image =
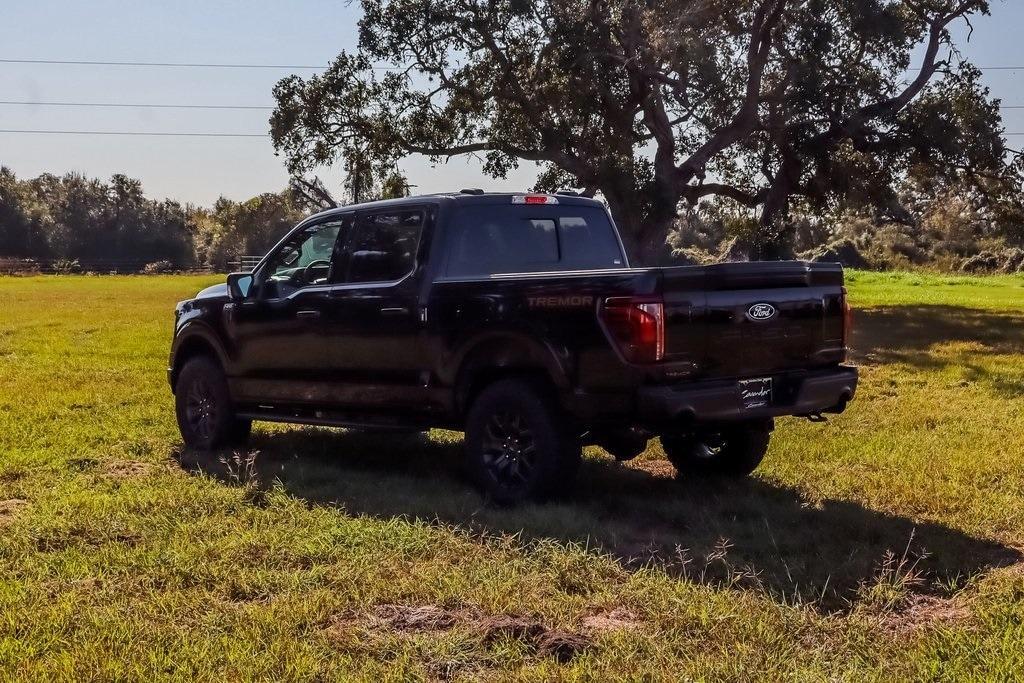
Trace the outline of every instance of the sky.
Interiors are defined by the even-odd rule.
[[[277,80],[291,73],[313,73],[288,69],[177,68],[6,63],[2,60],[61,60],[306,65],[326,64],[344,49],[355,48],[359,3],[342,0],[133,0],[18,0],[4,0],[0,16],[0,101],[235,105],[273,107],[271,89]],[[275,156],[268,138],[139,137],[0,133],[0,162],[22,177],[73,171],[105,179],[118,172],[141,179],[147,196],[208,205],[221,195],[237,200],[284,188],[287,182],[282,159]],[[0,104],[0,130],[138,131],[142,132],[267,133],[270,110],[204,110],[72,107]],[[969,42],[963,23],[954,30],[962,51],[980,67],[1023,67],[1015,70],[986,69],[985,81],[1006,106],[1024,106],[1024,1],[993,0],[992,17],[975,18]],[[422,159],[407,159],[400,165],[418,194],[471,187],[516,190],[529,188],[535,176],[535,167],[529,163],[503,181],[484,177],[478,160],[458,158],[435,168]],[[1007,131],[1024,133],[1024,110],[1004,109]],[[341,181],[336,168],[320,175],[334,189]],[[1010,138],[1012,148],[1024,145],[1024,135]]]

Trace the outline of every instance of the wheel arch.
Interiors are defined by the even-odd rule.
[[[485,335],[466,345],[458,355],[453,380],[455,408],[459,416],[464,416],[476,395],[485,387],[498,380],[513,377],[523,377],[531,380],[554,396],[571,385],[566,364],[553,348],[521,333],[509,332],[499,332]]]
[[[192,325],[181,331],[176,338],[172,350],[172,361],[170,367],[170,381],[172,392],[175,391],[178,377],[182,368],[188,360],[200,356],[207,356],[217,362],[223,370],[227,368],[227,360],[223,350],[211,332],[199,326]]]

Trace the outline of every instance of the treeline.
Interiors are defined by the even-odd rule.
[[[950,272],[1001,273],[1024,273],[1024,193],[986,193],[983,188],[935,182],[929,178],[911,178],[893,188],[887,209],[868,212],[861,206],[839,205],[820,213],[796,202],[787,219],[783,239],[788,248],[787,256],[809,260],[838,261],[847,266],[873,270],[904,270],[920,268]],[[674,257],[681,262],[702,263],[744,259],[758,230],[757,216],[727,201],[707,201],[682,214],[668,240]]]
[[[145,198],[140,181],[118,174],[106,182],[76,174],[60,176],[45,174],[33,179],[20,180],[8,168],[0,168],[0,257],[64,263],[107,263],[150,264],[158,269],[210,268],[224,272],[241,255],[264,254],[286,231],[310,211],[301,197],[291,190],[260,195],[241,203],[222,198],[211,207],[198,207],[169,200],[159,201]]]
[[[0,168],[0,259],[25,259],[100,269],[92,264],[122,263],[125,270],[180,270],[198,268],[227,271],[244,255],[262,255],[303,217],[335,202],[320,182],[296,179],[288,190],[263,194],[239,203],[222,197],[210,208],[146,199],[139,181],[115,174],[108,183],[74,174],[20,180],[7,168]],[[795,207],[787,223],[789,256],[817,260],[837,260],[849,266],[881,270],[916,268],[976,272],[1024,272],[1024,194],[992,196],[973,188],[934,184],[918,179],[895,188],[890,211],[871,214],[841,206],[823,214]],[[757,228],[756,216],[725,201],[706,201],[694,208],[682,211],[668,242],[677,263],[701,263],[745,259]],[[361,199],[403,195],[408,191],[406,181],[398,174],[378,182],[362,181]],[[351,176],[345,181],[343,202],[354,201]]]

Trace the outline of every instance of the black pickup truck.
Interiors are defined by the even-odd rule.
[[[857,388],[858,371],[846,365],[849,312],[840,265],[793,262],[765,262],[632,269],[607,210],[597,201],[567,194],[487,194],[465,191],[348,206],[320,213],[300,223],[249,273],[236,273],[177,306],[168,373],[182,437],[189,448],[216,449],[242,445],[254,420],[404,431],[439,427],[465,431],[466,466],[488,497],[503,503],[550,495],[569,485],[585,444],[599,444],[620,460],[637,456],[651,437],[659,437],[669,460],[685,474],[743,476],[755,470],[766,452],[775,416],[794,415],[815,419],[844,410]]]

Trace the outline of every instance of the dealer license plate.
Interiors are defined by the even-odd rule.
[[[742,403],[745,409],[754,409],[770,405],[772,401],[772,377],[740,380],[738,386]]]

